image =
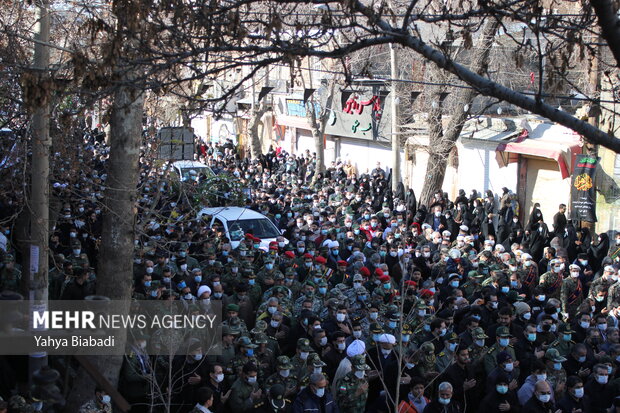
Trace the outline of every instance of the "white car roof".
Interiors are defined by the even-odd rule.
[[[177,168],[208,168],[208,165],[206,165],[202,163],[197,161],[185,160],[181,160],[173,163],[172,165]]]
[[[214,208],[203,208],[198,214],[199,217],[203,215],[209,215],[222,218],[228,221],[242,220],[249,219],[269,219],[261,214],[257,212],[247,208],[237,207],[216,207]]]

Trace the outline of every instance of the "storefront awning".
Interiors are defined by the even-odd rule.
[[[558,164],[563,179],[568,178],[571,174],[576,154],[581,153],[581,147],[582,145],[580,137],[577,133],[561,125],[545,123],[542,123],[533,125],[532,129],[524,140],[519,139],[515,142],[502,143],[496,147],[497,159],[501,167],[509,163],[518,161],[518,155],[532,156],[546,158],[555,160]]]

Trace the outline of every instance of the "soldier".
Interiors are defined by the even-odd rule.
[[[544,357],[547,368],[547,381],[552,385],[557,397],[563,393],[567,377],[566,372],[562,366],[562,363],[568,360],[560,355],[557,349],[553,348],[550,348],[546,350]]]
[[[489,349],[484,358],[484,365],[487,376],[497,367],[497,355],[503,351],[509,354],[512,360],[517,360],[514,348],[509,344],[511,336],[509,328],[505,326],[499,326],[496,330],[496,341]],[[514,377],[519,377],[518,361],[515,361],[515,370]]]
[[[298,295],[302,288],[301,284],[296,278],[296,273],[294,267],[287,267],[285,271],[285,275],[284,286],[288,288],[292,292],[288,300],[291,300]]]
[[[67,259],[69,261],[73,264],[74,268],[79,267],[86,269],[90,267],[88,258],[86,254],[82,253],[80,241],[76,240],[71,241],[72,253]]]
[[[121,393],[130,404],[135,405],[140,405],[144,403],[148,403],[150,388],[151,365],[148,357],[146,353],[147,344],[149,336],[139,331],[133,334],[133,345],[132,343],[130,354],[125,356],[121,370],[119,382],[119,389]]]
[[[560,297],[561,286],[563,281],[563,276],[562,263],[557,259],[553,259],[550,263],[551,270],[545,273],[540,276],[539,286],[545,294],[547,298],[554,298],[559,299]]]
[[[455,351],[457,347],[459,342],[459,336],[453,332],[446,335],[445,341],[444,350],[440,352],[437,356],[435,366],[436,370],[440,372],[444,371],[452,364],[455,359]]]
[[[310,376],[315,373],[319,373],[324,375],[325,380],[329,380],[328,376],[323,372],[323,368],[328,365],[324,362],[323,362],[317,353],[310,353],[308,357],[307,363],[307,367],[306,371],[304,375],[299,377],[299,383],[300,389],[307,387],[310,383]]]
[[[436,368],[436,364],[435,347],[432,342],[424,342],[420,347],[420,351],[421,355],[420,357],[419,364],[420,372],[424,378],[428,379],[432,379],[438,375]]]
[[[256,369],[257,377],[259,372],[259,364],[254,354],[255,349],[258,347],[256,344],[252,343],[249,337],[241,336],[237,341],[237,345],[238,349],[236,358],[232,360],[231,364],[227,367],[227,371],[232,375],[228,379],[241,377],[241,373],[244,366],[249,363],[253,365]]]
[[[95,398],[90,400],[82,405],[80,408],[79,413],[112,413],[111,404],[111,399],[109,395],[105,394],[105,391],[99,387],[96,387],[95,392]]]
[[[259,271],[257,275],[257,279],[264,292],[265,291],[273,286],[275,282],[276,277],[282,274],[279,269],[275,266],[273,257],[267,256],[264,260],[264,267]]]
[[[305,373],[307,366],[307,361],[309,355],[313,350],[308,339],[304,338],[297,339],[296,354],[291,360],[293,367],[293,374],[297,377],[302,377]]]
[[[469,352],[472,366],[476,372],[483,373],[484,371],[484,358],[488,351],[488,347],[486,345],[486,339],[489,338],[481,327],[477,327],[471,330],[471,335],[473,339],[473,342],[469,348]]]
[[[275,356],[272,350],[267,347],[268,339],[265,333],[257,333],[254,341],[258,346],[255,352],[255,356],[259,363],[259,382],[263,383],[262,382],[272,373],[275,360]]]
[[[567,315],[576,314],[579,307],[583,300],[583,287],[579,278],[580,272],[580,267],[575,264],[569,265],[570,277],[564,280],[561,287],[561,299],[562,311]]]
[[[262,395],[262,392],[257,383],[258,369],[256,365],[249,362],[244,364],[239,376],[231,387],[231,393],[228,401],[230,411],[239,412],[245,412],[250,410],[260,399]]]
[[[294,374],[290,374],[293,367],[290,360],[287,356],[281,356],[277,358],[276,368],[276,372],[269,376],[265,382],[264,390],[268,393],[273,385],[281,385],[285,388],[284,395],[286,397],[291,397],[295,395],[299,384],[298,379]]]
[[[341,412],[344,413],[361,413],[365,412],[365,408],[368,395],[369,384],[365,374],[371,368],[366,364],[365,355],[358,355],[351,358],[352,370],[347,373],[337,385],[337,389],[336,399]]]
[[[285,387],[280,384],[275,384],[269,389],[267,397],[263,396],[259,402],[254,405],[252,412],[255,413],[287,413],[291,411],[292,407],[292,403],[285,395]]]
[[[4,264],[4,268],[0,272],[0,291],[7,290],[15,292],[19,290],[19,286],[21,281],[21,271],[18,270],[15,265],[15,261],[13,256],[9,254],[6,254],[3,260]]]
[[[188,243],[184,242],[180,244],[178,254],[177,252],[178,257],[183,258],[186,260],[187,267],[192,270],[195,268],[199,268],[200,264],[197,259],[196,259],[188,254],[189,247]]]
[[[550,344],[550,348],[556,349],[561,357],[565,357],[569,354],[572,348],[575,343],[572,339],[572,335],[574,332],[569,324],[562,323],[558,328],[558,339],[554,341]]]
[[[604,267],[603,272],[601,276],[593,281],[590,286],[588,298],[595,299],[596,297],[596,291],[598,286],[601,286],[603,291],[607,292],[612,285],[618,281],[618,277],[615,273],[615,268],[609,265]]]

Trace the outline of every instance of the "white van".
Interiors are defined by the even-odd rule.
[[[204,175],[208,177],[211,177],[215,175],[211,168],[209,166],[197,161],[181,160],[172,163],[173,171],[178,175],[179,179],[183,182],[187,181],[190,177],[191,171],[194,171],[196,175]]]
[[[197,215],[198,219],[208,219],[211,226],[218,225],[223,227],[226,235],[230,239],[233,249],[237,247],[244,238],[246,233],[250,233],[256,237],[261,239],[260,249],[268,250],[270,242],[275,241],[282,233],[269,218],[257,212],[247,208],[237,207],[216,207],[212,208],[203,208]],[[285,239],[287,245],[289,241]]]

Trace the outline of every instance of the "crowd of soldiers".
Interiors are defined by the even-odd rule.
[[[140,331],[133,335],[121,372],[119,391],[132,406],[131,412],[378,412],[559,412],[578,413],[620,411],[620,283],[618,279],[620,235],[594,234],[567,219],[563,204],[548,226],[538,205],[526,215],[506,187],[501,194],[460,191],[453,201],[439,191],[428,204],[418,203],[412,190],[391,190],[390,175],[378,163],[372,171],[358,174],[349,162],[333,162],[324,173],[317,171],[315,156],[307,152],[298,156],[277,149],[255,160],[241,159],[230,140],[221,145],[208,144],[198,147],[199,158],[217,173],[233,176],[252,193],[245,206],[265,214],[283,233],[265,248],[254,234],[247,233],[234,249],[224,227],[196,217],[194,208],[167,179],[162,167],[142,158],[138,222],[142,229],[136,239],[133,295],[135,300],[182,300],[191,314],[205,313],[215,301],[222,305],[222,355],[210,355],[207,340],[194,337],[185,342],[187,353],[170,359],[149,355],[151,349],[169,345],[161,331]],[[96,293],[98,248],[103,211],[99,203],[105,183],[107,151],[102,143],[88,142],[81,152],[80,174],[67,168],[53,187],[64,201],[51,241],[50,298],[77,300]],[[0,280],[1,290],[18,290],[21,273],[11,252],[10,227],[0,227],[5,244]],[[99,388],[81,413],[110,412],[111,397]]]

